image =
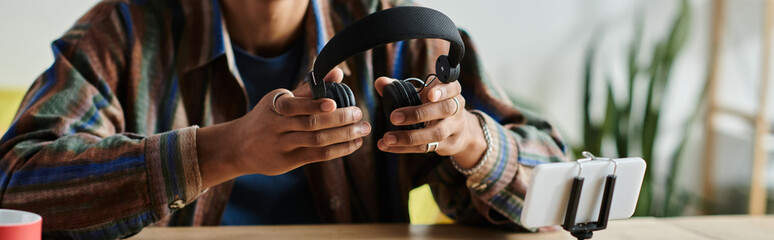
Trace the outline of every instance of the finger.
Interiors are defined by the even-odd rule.
[[[351,141],[367,135],[371,129],[370,124],[366,122],[359,122],[361,123],[352,124],[341,127],[309,132],[304,131],[302,132],[292,132],[286,133],[281,136],[282,142],[288,143],[288,149],[292,149],[300,147],[322,147],[334,144]]]
[[[332,82],[341,83],[343,79],[344,75],[342,70],[341,69],[337,67],[328,72],[324,78],[324,81],[327,82]]]
[[[307,97],[295,97],[285,94],[278,97],[274,103],[274,106],[279,114],[288,117],[302,115],[322,114],[331,112],[336,109],[336,103],[331,99],[323,98],[325,99],[314,99]],[[273,94],[269,96],[274,96]]]
[[[379,149],[385,152],[398,153],[423,153],[427,152],[428,145],[402,146],[388,146],[385,144],[380,140],[381,141],[378,141],[377,145]]]
[[[434,81],[422,91],[421,95],[423,102],[436,102],[444,100],[461,94],[461,86],[458,81],[456,81],[449,83],[444,83],[438,80]]]
[[[292,91],[296,97],[303,97],[312,98],[313,96],[311,89],[309,85],[309,82],[306,82],[296,89]]]
[[[336,144],[324,147],[319,147],[301,148],[297,150],[290,154],[291,157],[305,163],[310,163],[315,162],[326,161],[338,158],[349,155],[362,146],[363,142],[363,138],[358,138],[351,141]]]
[[[386,133],[382,139],[387,146],[408,146],[421,145],[433,142],[440,142],[445,140],[460,130],[460,124],[455,124],[456,121],[443,120],[438,122],[438,123],[425,128],[413,130],[391,131]]]
[[[328,73],[327,73],[323,80],[325,81],[323,82],[333,82],[340,83],[343,79],[343,75],[344,77],[343,71],[339,68],[335,68]],[[304,97],[313,97],[312,91],[308,81],[302,85],[293,91],[293,92],[295,96]]]
[[[376,79],[374,83],[374,86],[380,96],[383,96],[383,88],[395,81],[399,81],[396,79],[395,79],[383,76]]]
[[[435,120],[444,119],[460,111],[464,106],[464,98],[458,94],[456,97],[457,101],[451,98],[438,102],[431,102],[416,106],[408,106],[394,110],[390,115],[390,121],[395,125],[407,125],[431,121]]]
[[[430,142],[427,143],[409,146],[392,146],[386,144],[384,139],[380,139],[377,143],[378,148],[383,151],[387,152],[396,153],[426,153],[429,147]],[[458,141],[459,137],[458,135],[453,135],[448,138],[442,141],[436,141],[439,145],[436,147],[432,147],[431,150],[432,150],[440,155],[448,155],[453,152],[452,150],[460,148],[459,145],[460,141]]]
[[[332,128],[348,125],[356,122],[362,120],[362,112],[359,108],[352,106],[354,107],[350,107],[335,109],[333,112],[321,114],[317,114],[298,116],[292,117],[281,123],[284,129],[290,131],[315,131],[323,129]]]

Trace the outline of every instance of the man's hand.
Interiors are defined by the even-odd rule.
[[[438,142],[436,153],[443,156],[454,156],[462,168],[472,168],[483,155],[487,146],[477,117],[465,109],[465,99],[461,95],[461,87],[459,82],[445,83],[434,81],[431,85],[426,87],[420,94],[423,104],[416,106],[410,106],[397,109],[389,116],[391,122],[395,125],[408,125],[426,122],[430,123],[424,129],[393,131],[388,132],[376,143],[382,151],[397,153],[423,153],[427,151],[429,143]],[[385,86],[397,80],[386,77],[381,77],[376,80],[375,85],[377,91],[381,96]],[[455,97],[459,104],[455,102]]]
[[[200,128],[197,133],[197,146],[203,186],[208,187],[241,175],[258,173],[266,175],[279,175],[309,163],[329,160],[348,155],[362,146],[362,137],[370,133],[371,127],[367,122],[361,122],[362,112],[358,107],[336,108],[335,100],[327,99],[313,99],[308,83],[288,94],[282,94],[273,102],[276,95],[289,90],[277,89],[267,94],[261,100],[247,115],[233,121],[209,127]],[[343,77],[341,69],[334,69],[325,78],[326,82],[340,82]]]

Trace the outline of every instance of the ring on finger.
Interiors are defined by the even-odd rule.
[[[456,108],[454,112],[454,113],[451,114],[452,116],[456,114],[459,110],[460,108],[460,104],[458,100],[457,101],[456,97],[457,96],[453,97],[453,99],[456,104]]]
[[[425,153],[434,152],[438,149],[439,143],[440,142],[430,142],[432,143],[428,143],[427,146]]]
[[[280,115],[281,115],[285,116],[277,110],[276,103],[277,99],[283,95],[288,94],[292,97],[294,97],[293,93],[287,90],[284,90],[274,95],[272,102],[272,111]]]

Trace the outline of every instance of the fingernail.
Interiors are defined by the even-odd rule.
[[[434,93],[432,97],[431,101],[436,101],[441,98],[443,93],[442,90],[438,89],[434,90]]]
[[[405,117],[403,113],[401,112],[394,112],[390,115],[392,116],[391,119],[393,123],[397,124],[402,123],[405,119]]]
[[[356,121],[361,119],[362,115],[362,111],[358,108],[354,108],[353,113],[354,118]]]
[[[358,138],[356,139],[355,140],[355,144],[358,146],[362,145],[363,140],[362,138]]]
[[[389,134],[385,136],[384,139],[385,144],[390,145],[392,145],[396,143],[397,141],[396,137],[393,135]]]
[[[379,149],[382,150],[387,150],[388,148],[389,147],[385,145],[383,141],[379,141],[378,144]]]
[[[320,105],[320,109],[325,112],[332,111],[335,109],[335,103],[334,103],[331,101],[325,101]]]
[[[370,124],[369,124],[365,122],[361,123],[361,133],[364,134],[364,135],[369,133],[371,129]]]

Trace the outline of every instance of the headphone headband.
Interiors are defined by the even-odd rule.
[[[352,55],[382,45],[393,42],[412,39],[433,38],[448,40],[451,44],[448,56],[449,65],[453,68],[458,66],[464,54],[464,45],[456,26],[449,17],[436,10],[423,7],[407,6],[405,7],[397,7],[379,11],[364,17],[350,24],[334,36],[323,48],[317,57],[312,70],[309,74],[309,80],[315,98],[325,97],[325,85],[323,79],[329,71]]]

